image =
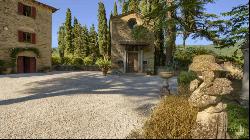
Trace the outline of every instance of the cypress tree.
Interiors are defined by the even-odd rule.
[[[90,53],[89,46],[89,34],[88,29],[86,25],[85,24],[82,28],[82,45],[83,43],[82,47],[81,51],[82,49],[82,53],[83,57],[87,57]]]
[[[83,49],[82,44],[83,46],[82,39],[82,32],[81,25],[79,24],[77,19],[75,18],[74,18],[73,33],[73,39],[74,53],[74,57],[82,57],[82,47]]]
[[[65,29],[65,25],[64,24],[59,27],[58,36],[58,43],[59,55],[61,59],[63,59],[65,54],[65,49],[66,45],[65,38],[66,34]]]
[[[118,15],[117,4],[115,0],[114,7],[114,11],[113,15],[116,16]]]
[[[104,4],[101,2],[97,3],[99,4],[98,15],[98,41],[100,53],[105,59],[108,59],[108,30],[107,30],[108,28],[107,23],[106,12]]]
[[[108,55],[110,59],[111,57],[111,29],[110,31],[111,27],[111,19],[113,15],[111,11],[111,13],[109,22],[108,31]]]
[[[66,55],[70,55],[73,54],[74,50],[72,43],[73,44],[72,30],[72,26],[71,24],[72,20],[71,13],[70,9],[67,9],[66,15],[65,28],[66,32],[65,39],[66,47],[65,45],[66,51]]]
[[[133,11],[138,12],[139,10],[139,2],[136,0],[129,0],[128,3],[128,9],[129,11]]]
[[[122,14],[123,14],[127,12],[128,12],[128,6],[126,1],[124,0],[122,4]]]
[[[99,57],[100,56],[98,42],[98,35],[96,31],[95,32],[95,27],[93,23],[91,27],[90,26],[89,35],[89,48],[90,52],[89,52],[91,56],[95,59]]]

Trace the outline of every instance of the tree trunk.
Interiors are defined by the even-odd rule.
[[[244,62],[244,68],[243,72],[244,72],[242,83],[242,88],[241,101],[242,105],[243,105],[248,108],[249,108],[249,39],[247,39],[247,42],[243,48]]]
[[[183,44],[184,50],[186,47],[186,42],[188,35],[186,31],[184,31],[183,34]]]
[[[173,54],[175,49],[176,33],[176,26],[174,21],[173,16],[175,13],[175,11],[173,10],[169,11],[167,11],[167,19],[166,36],[166,46],[167,44],[166,49],[166,65],[172,64],[173,60]],[[166,0],[168,6],[174,5],[173,4],[174,0]]]

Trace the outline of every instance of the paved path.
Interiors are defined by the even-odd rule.
[[[45,74],[31,74],[9,75],[0,76],[0,138],[125,138],[133,129],[141,127],[145,118],[149,113],[150,108],[159,101],[159,89],[163,80],[156,76],[144,76],[132,75],[120,76],[110,75],[104,78],[100,72],[52,72]],[[174,83],[177,81],[173,79]]]

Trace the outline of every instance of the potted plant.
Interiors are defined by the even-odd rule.
[[[107,59],[103,58],[105,59],[98,59],[96,62],[96,63],[100,68],[102,71],[104,76],[106,76],[108,72],[108,71],[111,67],[111,61]]]

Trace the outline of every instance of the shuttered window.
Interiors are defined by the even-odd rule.
[[[18,5],[18,14],[30,17],[35,18],[36,18],[36,8],[34,7],[30,7],[32,6],[25,5],[19,2]]]
[[[36,34],[34,33],[30,33],[26,32],[18,31],[18,41],[21,42],[29,43],[36,44]]]

